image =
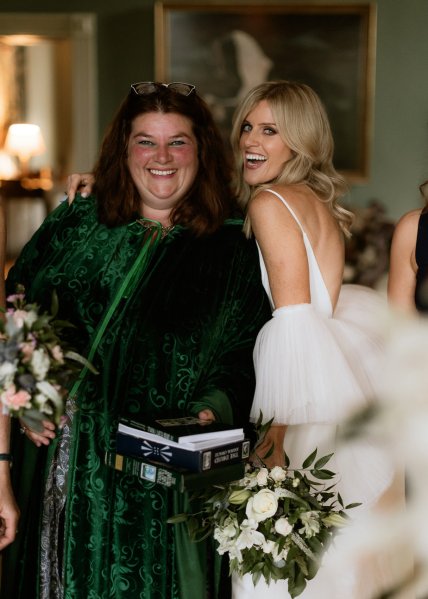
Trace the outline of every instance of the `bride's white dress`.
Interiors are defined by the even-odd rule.
[[[273,317],[260,331],[254,352],[257,385],[251,415],[252,420],[257,420],[261,409],[266,420],[274,416],[277,422],[288,423],[284,446],[292,468],[300,467],[305,458],[317,447],[319,457],[336,452],[326,467],[338,473],[338,488],[345,503],[362,502],[363,506],[349,513],[354,517],[374,505],[392,481],[393,469],[382,449],[366,442],[336,447],[337,425],[376,396],[376,384],[382,353],[382,337],[379,332],[379,317],[385,300],[373,290],[358,285],[344,285],[334,312],[328,291],[309,240],[295,214],[282,196],[270,189],[294,216],[302,231],[309,265],[311,303],[283,307],[274,309],[266,268],[259,251],[263,282],[274,310]],[[369,578],[377,576],[376,572],[358,571],[357,565],[332,576],[332,572],[323,566],[299,598],[304,599],[369,599],[377,583]],[[286,581],[278,581],[267,586],[262,578],[255,589],[249,574],[242,578],[234,575],[232,582],[232,599],[285,599],[289,597]],[[385,563],[379,567],[385,577]]]

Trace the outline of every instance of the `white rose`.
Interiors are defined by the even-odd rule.
[[[258,485],[263,486],[267,485],[268,479],[268,475],[269,473],[267,468],[261,468],[258,472],[256,477]]]
[[[246,514],[249,519],[253,519],[259,522],[273,516],[276,512],[278,508],[278,500],[274,492],[273,492],[268,489],[263,489],[249,499],[246,508]]]
[[[275,466],[270,472],[270,477],[276,482],[280,482],[286,479],[287,474],[285,469],[279,466]]]
[[[288,521],[288,519],[284,517],[278,519],[275,523],[274,527],[277,533],[283,536],[287,536],[292,530],[293,528]]]

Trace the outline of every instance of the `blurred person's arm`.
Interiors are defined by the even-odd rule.
[[[415,295],[417,267],[415,255],[415,250],[419,219],[421,212],[420,208],[404,215],[398,222],[395,229],[391,246],[389,276],[388,279],[388,299],[391,305],[400,309],[407,311],[415,311]]]
[[[12,542],[15,538],[19,517],[19,511],[14,498],[11,485],[10,472],[11,463],[8,457],[10,450],[10,417],[0,413],[0,455],[2,456],[0,460],[0,551]],[[0,195],[0,266],[2,275],[0,281],[0,305],[5,307],[5,291],[4,280],[6,249],[6,230],[4,205]]]

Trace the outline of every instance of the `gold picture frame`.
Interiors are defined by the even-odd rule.
[[[195,84],[199,92],[206,99],[225,138],[229,137],[232,114],[238,100],[251,87],[266,80],[275,79],[290,79],[302,81],[315,89],[325,104],[332,126],[335,143],[335,166],[352,182],[367,182],[369,175],[370,149],[372,134],[376,30],[376,8],[374,4],[256,4],[209,4],[166,2],[158,1],[155,5],[155,76],[158,81],[183,81]]]

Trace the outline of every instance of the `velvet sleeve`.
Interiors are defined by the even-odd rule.
[[[223,282],[219,282],[219,286],[224,285],[225,295],[217,315],[211,321],[211,327],[207,329],[205,334],[210,337],[211,355],[206,356],[207,366],[203,383],[198,390],[198,398],[189,404],[189,409],[194,413],[206,408],[212,409],[220,421],[229,422],[245,425],[248,421],[255,385],[255,380],[252,355],[256,337],[260,329],[271,315],[268,299],[262,286],[257,253],[254,243],[243,237],[238,242],[228,265]]]

